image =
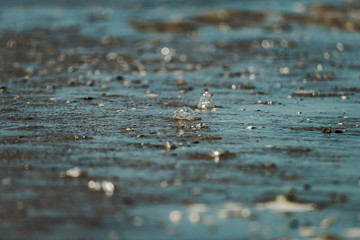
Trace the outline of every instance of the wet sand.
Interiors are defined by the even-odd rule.
[[[360,143],[360,61],[358,57],[360,44],[360,5],[352,1],[334,6],[320,0],[303,4],[293,1],[246,1],[240,5],[237,1],[199,1],[195,3],[152,1],[136,1],[114,2],[109,0],[104,2],[56,2],[52,3],[19,1],[17,5],[8,0],[0,4],[0,223],[1,238],[8,239],[295,239],[360,239],[359,149]],[[205,87],[214,95],[211,104],[198,104]],[[174,111],[185,107],[189,117],[174,115]]]

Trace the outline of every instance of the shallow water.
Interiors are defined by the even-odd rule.
[[[45,2],[37,1],[1,1],[0,6],[0,124],[0,190],[0,230],[4,239],[269,239],[306,239],[314,237],[330,238],[334,234],[341,239],[360,238],[359,149],[360,140],[359,57],[360,34],[357,23],[360,18],[356,2],[338,2],[336,10],[328,6],[313,7],[330,1],[240,1],[200,1],[185,3],[181,1],[107,1],[66,1]],[[285,213],[258,208],[259,203],[271,201],[281,194],[289,194],[317,208],[311,211]],[[213,93],[214,108],[207,110],[196,109],[205,87]],[[182,107],[188,107],[196,111],[193,121],[173,119],[173,112]],[[235,11],[219,12],[221,8]]]

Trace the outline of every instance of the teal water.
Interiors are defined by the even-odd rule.
[[[0,81],[2,88],[0,95],[0,192],[0,230],[4,239],[268,239],[309,239],[334,234],[341,239],[356,239],[360,237],[359,150],[360,141],[359,58],[360,33],[344,27],[359,19],[359,13],[344,9],[339,19],[348,18],[349,24],[339,28],[320,24],[289,22],[282,27],[274,27],[284,13],[310,14],[312,6],[333,1],[198,1],[194,2],[170,1],[109,1],[104,2],[74,1],[43,2],[39,1],[1,1],[0,6]],[[259,24],[231,27],[228,20],[216,25],[198,23],[194,18],[208,10],[239,9],[267,13]],[[316,211],[283,213],[273,210],[262,210],[257,207],[259,203],[292,191],[297,198],[317,206]],[[173,21],[185,21],[196,25],[197,30],[174,33],[170,30],[161,32],[140,30],[133,27],[129,22],[143,20],[155,28],[154,21],[164,25]],[[214,93],[215,110],[201,111],[195,108],[205,87]],[[197,115],[193,121],[172,120],[173,112],[181,107],[191,107]],[[101,185],[103,181],[110,181],[116,189],[90,187],[91,180]],[[358,9],[356,4],[339,1],[337,5]],[[71,176],[66,170],[80,168],[80,175]],[[174,145],[167,150],[167,140]]]

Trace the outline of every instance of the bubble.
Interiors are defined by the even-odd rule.
[[[210,155],[214,157],[216,157],[220,156],[223,152],[223,150],[219,149],[217,150],[212,150],[211,154]]]
[[[101,190],[101,186],[100,182],[91,180],[91,181],[88,182],[88,188],[95,191],[99,191]]]
[[[119,235],[115,232],[112,231],[108,233],[108,240],[120,240],[120,239]]]
[[[246,208],[245,208],[241,210],[241,215],[245,218],[246,218],[250,217],[251,213],[250,209]]]
[[[305,237],[312,237],[316,235],[316,229],[314,227],[308,226],[303,226],[301,227],[299,232],[300,236]]]
[[[106,54],[106,59],[109,60],[116,60],[118,56],[118,54],[114,52],[108,52],[110,53]]]
[[[300,13],[304,13],[306,10],[305,6],[301,3],[300,2],[296,2],[292,4],[294,5],[292,6],[295,12]]]
[[[159,96],[159,94],[152,93],[148,93],[147,96],[149,99],[154,100],[158,98]]]
[[[192,190],[192,194],[195,196],[197,196],[201,195],[202,191],[201,188],[193,188]]]
[[[11,178],[6,177],[8,178],[3,178],[1,181],[2,184],[5,185],[9,185],[11,182]]]
[[[327,60],[330,59],[330,54],[328,52],[324,52],[323,57],[323,58]]]
[[[170,220],[174,223],[178,223],[181,222],[181,221],[183,217],[183,216],[182,212],[178,211],[179,210],[175,210],[171,212],[169,216]]]
[[[134,217],[133,220],[133,225],[136,227],[140,227],[144,224],[144,220],[140,217]]]
[[[78,167],[74,167],[74,168],[67,170],[65,174],[66,174],[66,176],[72,177],[76,178],[80,176],[81,172],[81,171]]]
[[[165,181],[162,181],[159,183],[160,187],[164,188],[168,186],[168,182],[164,180]]]
[[[360,236],[360,228],[350,228],[346,230],[346,237],[349,238],[359,238]]]
[[[207,89],[205,89],[201,96],[199,100],[198,107],[200,109],[207,109],[212,108],[214,107],[213,94]]]
[[[104,181],[100,182],[98,181],[90,180],[88,183],[88,187],[89,189],[94,191],[98,191],[102,190],[107,196],[112,196],[114,192],[115,188],[114,184],[112,182],[108,181]]]
[[[114,191],[115,188],[112,182],[108,181],[102,181],[101,185],[104,192],[108,195],[112,195]]]
[[[261,42],[262,47],[265,48],[273,48],[275,46],[274,41],[265,39]]]
[[[288,67],[281,67],[279,71],[280,71],[281,74],[286,75],[290,73],[290,68]]]
[[[6,44],[6,46],[8,49],[12,49],[17,47],[17,42],[15,40],[11,39],[12,40],[8,40]]]
[[[195,114],[193,110],[187,107],[183,107],[178,109],[174,112],[172,119],[182,120],[193,120],[195,116]]]
[[[163,47],[161,50],[161,54],[165,56],[169,54],[170,53],[170,49],[166,47]]]
[[[215,223],[215,218],[213,216],[209,215],[207,216],[203,216],[202,221],[203,224],[208,225],[214,225]]]
[[[336,45],[336,47],[338,50],[342,52],[343,50],[344,52],[344,45],[340,42],[339,41]]]
[[[199,203],[196,203],[192,204],[188,206],[188,210],[191,212],[202,213],[207,211],[207,206],[208,205]]]
[[[195,212],[191,212],[189,215],[189,221],[192,223],[196,223],[200,222],[201,218],[199,213]]]
[[[217,213],[217,217],[221,219],[227,219],[231,217],[231,214],[229,210],[224,209],[220,209]]]
[[[322,64],[318,64],[316,69],[319,71],[323,71],[323,65]]]

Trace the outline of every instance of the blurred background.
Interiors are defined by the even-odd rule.
[[[359,179],[360,91],[359,85],[360,1],[230,0],[225,1],[209,0],[190,1],[140,0],[70,1],[0,0],[0,239],[191,239],[360,239]],[[198,103],[205,87],[213,94],[213,108],[206,110],[198,109]],[[190,121],[176,119],[174,111],[185,110],[190,115]]]

